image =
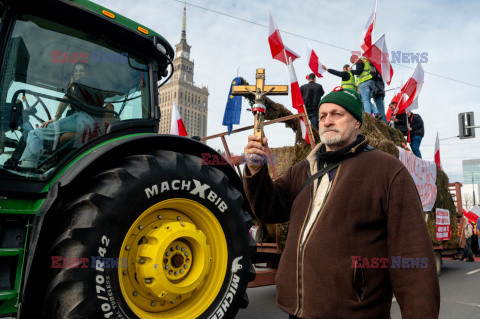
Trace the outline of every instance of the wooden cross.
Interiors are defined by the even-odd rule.
[[[288,85],[265,85],[265,69],[256,69],[256,85],[234,85],[232,91],[232,95],[240,95],[245,96],[249,94],[255,94],[255,103],[252,109],[255,118],[254,129],[254,135],[261,137],[261,144],[263,144],[263,124],[266,107],[265,106],[265,95],[288,95]]]

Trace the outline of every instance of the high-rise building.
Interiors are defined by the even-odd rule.
[[[205,137],[207,133],[208,94],[208,88],[204,86],[196,86],[194,82],[194,62],[191,58],[190,53],[191,46],[187,44],[186,37],[186,7],[184,7],[183,20],[183,25],[180,42],[176,46],[176,50],[175,57],[173,61],[174,69],[173,75],[169,82],[159,89],[159,102],[161,114],[159,129],[159,133],[166,134],[170,134],[173,101],[177,104],[188,134],[190,137],[194,136]]]
[[[480,205],[479,201],[480,169],[480,159],[472,159],[468,160],[462,160],[463,176],[463,184],[462,191],[463,203],[467,210],[476,205]]]
[[[463,183],[466,184],[480,184],[480,159],[472,159],[468,160],[462,160],[463,176]]]

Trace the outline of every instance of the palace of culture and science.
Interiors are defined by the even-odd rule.
[[[159,104],[161,113],[161,117],[159,127],[159,133],[164,134],[170,134],[173,101],[177,104],[187,132],[190,137],[196,136],[205,137],[207,133],[208,91],[207,87],[203,87],[196,86],[193,80],[194,70],[194,61],[190,59],[190,52],[191,46],[187,44],[186,37],[186,9],[184,6],[183,25],[180,42],[175,47],[175,57],[173,61],[174,70],[173,75],[168,83],[159,88]]]

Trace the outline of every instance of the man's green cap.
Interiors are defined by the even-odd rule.
[[[350,89],[346,89],[340,86],[333,89],[334,90],[328,94],[320,101],[319,108],[324,103],[333,103],[341,106],[351,113],[356,119],[363,123],[363,104],[361,100],[360,95],[354,90]]]

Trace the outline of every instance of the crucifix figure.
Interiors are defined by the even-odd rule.
[[[252,108],[252,113],[253,111],[255,121],[254,126],[254,134],[260,137],[263,144],[263,125],[264,117],[266,109],[265,104],[265,97],[268,95],[288,95],[288,85],[265,85],[265,69],[257,69],[256,74],[256,85],[237,85],[233,86],[232,95],[240,95],[245,96],[252,93],[255,97],[255,103]]]

